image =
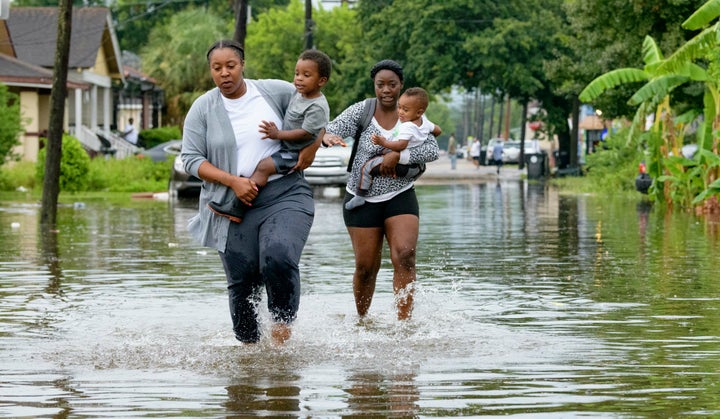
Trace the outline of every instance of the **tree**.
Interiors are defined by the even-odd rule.
[[[624,68],[613,70],[595,79],[582,91],[581,98],[588,101],[594,100],[601,94],[618,85],[630,82],[647,81],[630,99],[629,104],[638,107],[634,125],[644,124],[646,114],[654,115],[654,122],[650,130],[641,134],[645,138],[650,152],[649,173],[655,180],[650,192],[657,198],[664,198],[669,207],[676,203],[689,209],[693,205],[703,205],[703,210],[718,211],[720,207],[717,197],[720,192],[720,158],[718,154],[718,130],[720,126],[720,54],[718,50],[718,37],[720,30],[717,24],[709,25],[720,16],[720,0],[710,0],[683,23],[683,27],[693,30],[704,28],[701,32],[678,48],[671,56],[665,59],[651,36],[646,37],[643,50],[645,63],[644,69]],[[703,109],[691,109],[681,114],[678,110],[684,108],[683,103],[673,101],[671,95],[674,90],[688,83],[702,83],[704,90]],[[680,148],[688,129],[693,123],[697,124],[699,150],[691,160],[681,155]]]
[[[150,38],[150,34],[155,28],[166,25],[174,16],[188,9],[201,9],[218,17],[234,26],[236,19],[234,9],[228,5],[235,3],[227,0],[196,0],[174,1],[157,0],[153,1],[118,0],[112,4],[111,8],[121,49],[139,52],[147,45]],[[272,8],[286,6],[291,0],[242,0],[251,4],[253,14],[260,14]],[[224,38],[231,38],[232,32],[224,36]]]
[[[572,58],[563,62],[566,67],[563,78],[565,87],[573,86],[576,95],[593,79],[614,69],[623,68],[641,68],[643,64],[642,46],[647,35],[654,39],[660,51],[673,51],[692,37],[692,33],[683,30],[681,24],[686,17],[691,15],[704,1],[700,0],[677,1],[673,0],[660,0],[649,2],[642,0],[599,0],[591,2],[576,0],[565,1],[566,16],[569,22],[569,29],[566,40],[572,53],[566,54]],[[591,103],[594,107],[601,110],[606,118],[627,117],[631,119],[637,109],[627,102],[641,84],[623,84],[607,91]]]
[[[550,135],[568,132],[567,116],[572,112],[573,97],[556,96],[552,84],[548,79],[545,64],[556,57],[557,52],[562,50],[563,11],[562,0],[507,1],[503,2],[456,0],[437,2],[429,0],[398,0],[391,2],[377,0],[368,4],[361,2],[360,13],[366,33],[365,38],[375,58],[393,57],[406,67],[406,86],[420,85],[433,92],[446,91],[453,86],[459,86],[471,92],[477,89],[503,99],[507,94],[525,107],[530,99],[539,98],[552,112]],[[563,117],[556,117],[555,112],[561,112]]]
[[[372,89],[368,74],[369,70],[368,61],[363,54],[361,29],[357,24],[355,11],[345,7],[336,7],[330,10],[314,9],[313,14],[317,23],[313,35],[314,47],[323,51],[331,57],[333,66],[330,79],[323,91],[328,100],[333,115],[342,110],[350,104],[366,97]],[[298,55],[304,50],[304,10],[302,2],[293,2],[285,8],[276,8],[260,15],[248,27],[248,35],[246,41],[246,76],[250,78],[273,78],[291,81]],[[276,31],[277,27],[282,27],[284,31]]]
[[[65,105],[67,94],[67,80],[71,30],[72,26],[72,2],[68,0],[60,0],[57,27],[57,43],[54,60],[53,81],[50,102],[50,114],[45,169],[45,174],[43,182],[43,188],[41,214],[41,224],[49,229],[56,224],[59,189],[60,166]]]
[[[160,81],[166,95],[168,106],[168,119],[173,124],[178,124],[183,118],[193,101],[201,94],[213,86],[205,54],[210,45],[216,41],[228,37],[232,27],[231,22],[222,19],[214,14],[198,8],[190,8],[175,15],[164,25],[158,26],[151,32],[147,45],[141,52],[143,71]]]
[[[0,167],[9,159],[14,159],[13,148],[20,145],[19,136],[23,131],[21,116],[20,105],[17,95],[8,91],[8,87],[0,82],[0,115],[3,115],[0,119]]]

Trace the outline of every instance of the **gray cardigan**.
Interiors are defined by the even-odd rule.
[[[218,88],[214,88],[196,99],[189,110],[184,123],[181,156],[186,172],[199,178],[198,169],[203,162],[207,161],[222,170],[232,173],[237,173],[236,139]],[[230,220],[224,217],[214,216],[206,205],[211,201],[228,202],[234,193],[232,189],[220,184],[203,182],[199,199],[199,213],[190,219],[188,225],[189,232],[200,244],[225,252]],[[257,88],[273,110],[282,120],[290,100],[296,88],[290,82],[279,80],[246,80],[245,82]]]

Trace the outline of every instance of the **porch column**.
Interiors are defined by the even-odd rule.
[[[97,109],[98,109],[98,85],[92,85],[90,92],[90,130],[96,130],[98,126],[97,117],[98,113]]]
[[[111,109],[111,88],[106,86],[103,90],[103,129],[105,133],[110,133]]]
[[[74,113],[75,135],[78,135],[81,130],[82,122],[82,96],[83,92],[82,89],[76,88],[75,91],[75,106]]]

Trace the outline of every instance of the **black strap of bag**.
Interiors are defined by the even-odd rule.
[[[353,148],[352,149],[350,158],[348,163],[347,172],[351,172],[352,166],[357,150],[360,138],[361,133],[368,127],[373,117],[376,105],[376,98],[372,98],[370,99],[365,99],[364,104],[364,108],[360,124],[357,128],[354,138]]]

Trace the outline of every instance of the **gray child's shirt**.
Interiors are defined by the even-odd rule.
[[[311,134],[312,139],[305,141],[283,141],[281,144],[281,150],[285,150],[298,151],[313,143],[321,130],[325,128],[329,120],[329,106],[325,96],[321,93],[318,97],[311,99],[304,98],[299,92],[295,92],[291,99],[285,114],[282,130],[286,130],[303,129]]]

